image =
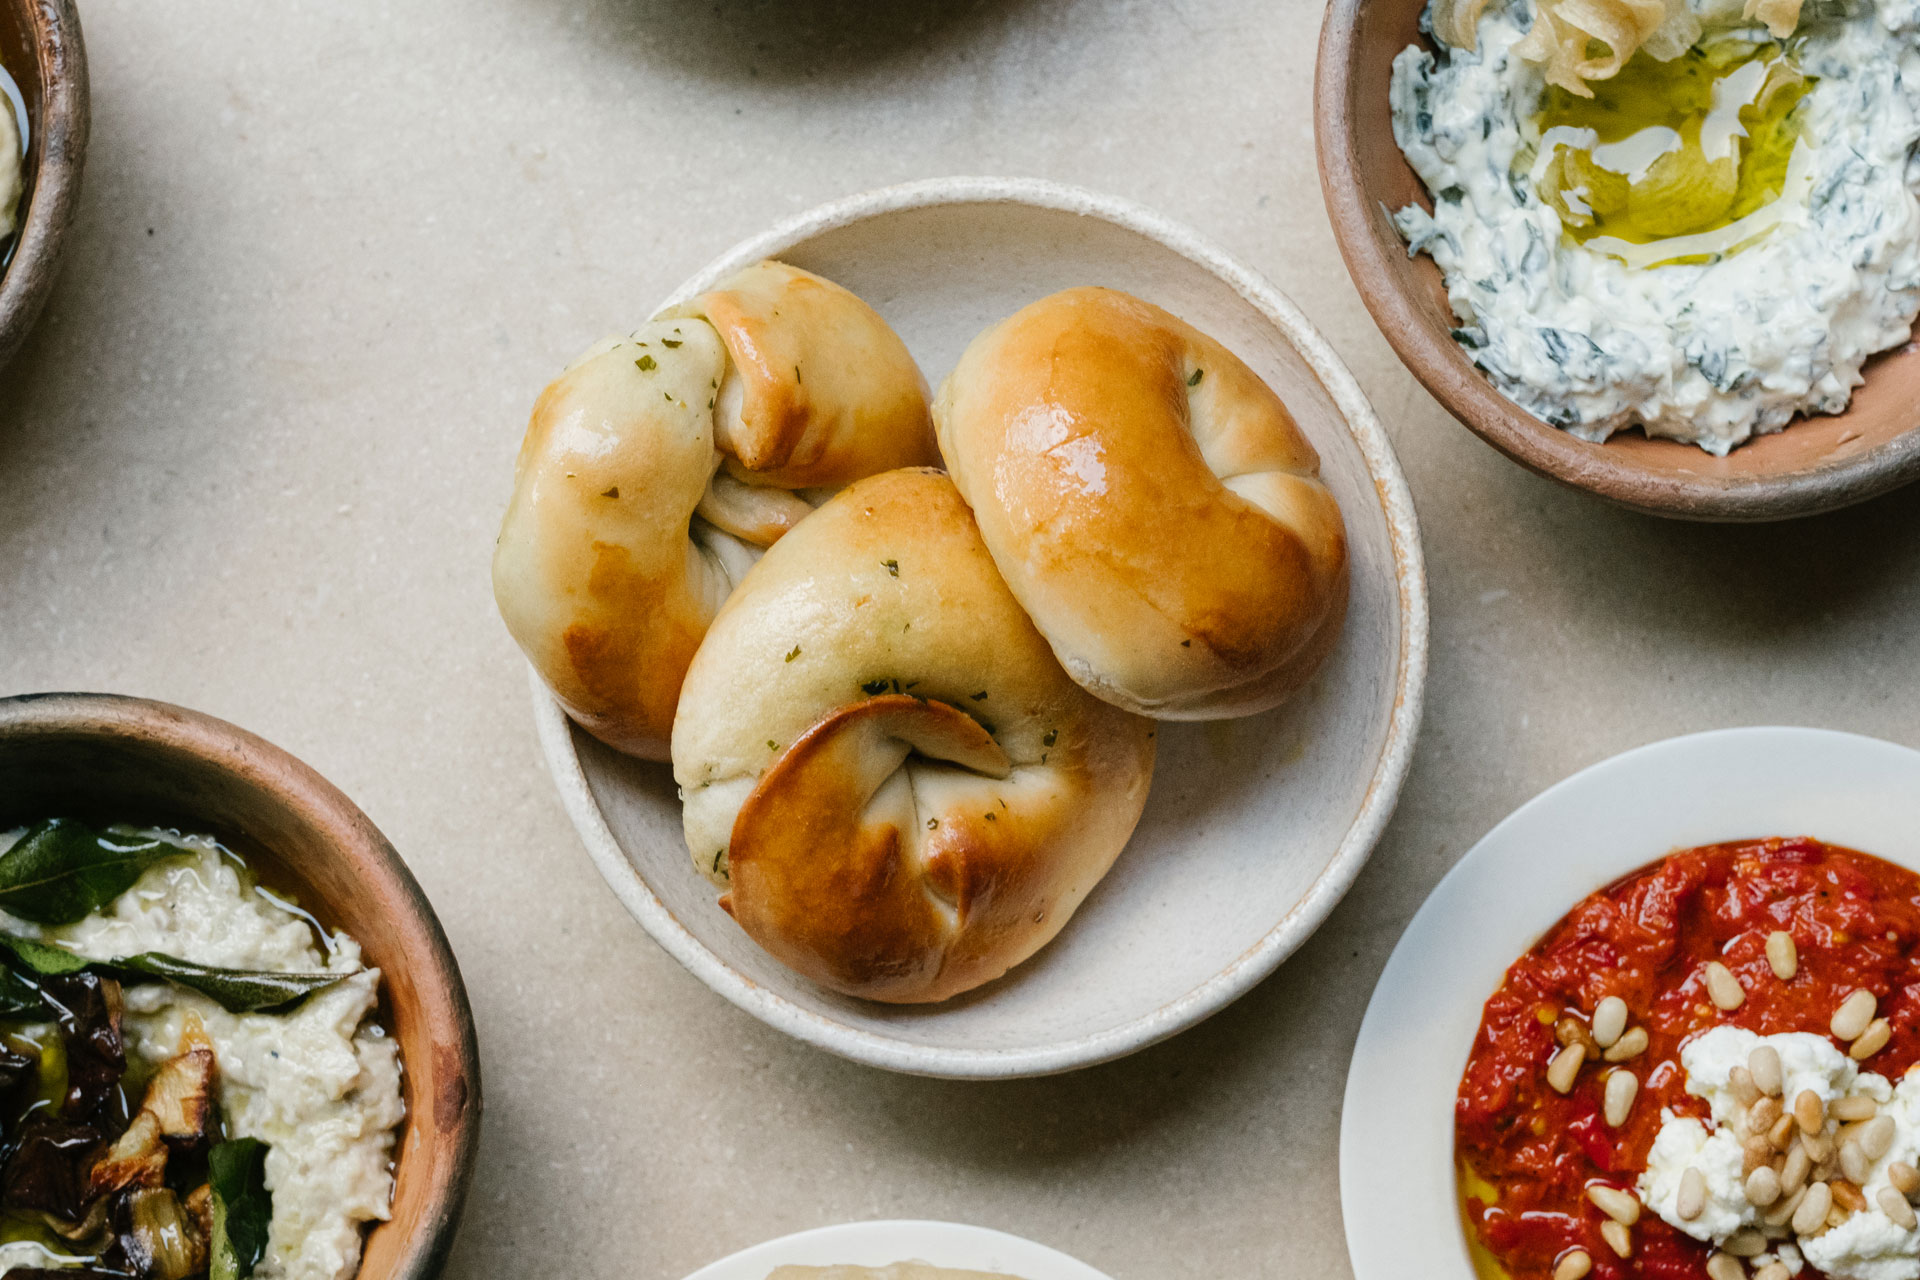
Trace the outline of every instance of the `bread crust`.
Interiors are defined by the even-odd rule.
[[[709,630],[683,686],[672,751],[693,863],[727,892],[722,901],[754,940],[791,967],[835,991],[890,1002],[935,1002],[997,978],[1052,939],[1125,846],[1146,800],[1154,754],[1153,724],[1092,698],[1070,680],[999,577],[955,488],[938,470],[901,470],[857,482],[817,510],[752,569]]]
[[[666,760],[682,680],[706,628],[752,560],[794,526],[824,494],[877,471],[937,461],[924,380],[897,335],[865,303],[840,286],[785,264],[764,261],[630,335],[599,342],[544,389],[524,437],[493,566],[496,601],[509,630],[571,718],[610,746],[645,759]]]
[[[1302,685],[1329,653],[1344,617],[1348,585],[1346,539],[1338,506],[1319,476],[1319,458],[1278,396],[1226,347],[1158,307],[1116,290],[1080,287],[1044,298],[977,336],[941,389],[933,408],[943,456],[1009,586],[1075,679],[1105,701],[1161,719],[1208,719],[1249,714],[1275,706]]]

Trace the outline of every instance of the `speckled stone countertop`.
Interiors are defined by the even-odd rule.
[[[107,689],[178,701],[243,724],[308,760],[358,801],[404,853],[437,907],[465,970],[480,1030],[487,1093],[486,1136],[451,1275],[670,1279],[762,1238],[854,1217],[931,1215],[1004,1228],[1073,1252],[1124,1280],[1179,1276],[1345,1276],[1335,1137],[1346,1061],[1372,982],[1403,925],[1444,870],[1497,819],[1548,783],[1621,749],[1689,730],[1774,721],[1850,729],[1920,746],[1920,498],[1914,491],[1820,520],[1765,528],[1688,527],[1629,515],[1520,471],[1448,419],[1399,366],[1348,284],[1319,200],[1308,117],[1318,10],[1304,0],[410,0],[406,3],[83,0],[96,119],[78,226],[53,303],[0,390],[0,690]],[[1396,820],[1348,900],[1275,978],[1208,1024],[1129,1060],[1064,1077],[992,1086],[886,1076],[793,1044],[710,994],[632,924],[581,851],[537,756],[522,662],[493,612],[486,567],[525,415],[542,383],[601,332],[626,326],[705,260],[784,215],[857,189],[955,172],[1046,176],[1132,198],[1199,228],[1289,291],[1351,364],[1392,432],[1422,516],[1434,601],[1426,728]]]

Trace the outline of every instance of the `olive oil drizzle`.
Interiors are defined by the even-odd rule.
[[[1812,84],[1796,67],[1789,48],[1780,42],[1726,34],[1665,63],[1638,53],[1615,78],[1597,83],[1589,100],[1550,86],[1543,95],[1539,118],[1541,156],[1534,167],[1541,198],[1558,212],[1568,237],[1582,243],[1603,236],[1638,245],[1725,228],[1779,198],[1786,186],[1789,164],[1804,131],[1802,104]]]

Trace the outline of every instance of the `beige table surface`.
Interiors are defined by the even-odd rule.
[[[1345,1276],[1335,1153],[1345,1063],[1369,990],[1397,935],[1439,875],[1493,822],[1548,783],[1619,750],[1684,731],[1769,721],[1846,728],[1920,745],[1920,490],[1825,519],[1766,529],[1687,527],[1624,514],[1519,471],[1447,418],[1400,367],[1359,304],[1333,246],[1315,178],[1308,107],[1318,10],[1307,0],[318,0],[82,0],[94,85],[94,131],[75,243],[51,307],[0,390],[0,692],[109,689],[173,700],[234,720],[304,757],[353,796],[401,849],[436,905],[463,965],[479,1025],[488,1105],[479,1165],[451,1275],[668,1279],[765,1237],[852,1218],[931,1215],[1001,1227],[1076,1253],[1119,1278]],[[794,1044],[709,994],[633,924],[595,873],[564,816],[536,751],[523,665],[492,610],[486,565],[526,412],[543,381],[601,332],[636,323],[671,286],[737,239],[816,202],[871,186],[950,173],[1041,175],[1132,197],[1198,227],[1275,280],[1326,330],[1386,419],[1419,502],[1434,600],[1426,727],[1397,818],[1351,896],[1276,977],[1208,1024],[1124,1062],[1059,1078],[995,1086],[891,1077]]]

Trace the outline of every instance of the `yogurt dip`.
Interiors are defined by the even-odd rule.
[[[391,1164],[396,1131],[404,1116],[398,1046],[375,1019],[380,971],[363,967],[359,945],[343,933],[324,933],[298,910],[255,883],[234,857],[204,837],[168,837],[183,853],[153,866],[108,906],[72,924],[43,928],[0,911],[0,932],[49,943],[100,962],[151,951],[219,968],[343,975],[287,1012],[231,1013],[209,997],[163,981],[125,986],[122,1028],[128,1059],[152,1067],[174,1055],[192,1018],[216,1050],[221,1111],[228,1136],[267,1143],[264,1177],[273,1202],[266,1253],[252,1274],[272,1280],[345,1280],[358,1269],[364,1224],[388,1218],[393,1188]],[[51,1265],[39,1245],[0,1245],[0,1276],[13,1267]],[[19,833],[0,833],[0,853],[12,845]]]
[[[1686,260],[1669,261],[1659,245],[1616,246],[1627,258],[1572,238],[1559,212],[1539,192],[1539,176],[1553,157],[1537,122],[1547,88],[1541,69],[1513,52],[1533,20],[1526,0],[1498,0],[1478,20],[1477,51],[1450,47],[1441,59],[1415,46],[1396,57],[1390,91],[1395,139],[1433,196],[1432,214],[1415,204],[1393,215],[1412,252],[1429,252],[1444,274],[1458,341],[1504,396],[1545,421],[1596,443],[1631,425],[1723,455],[1752,436],[1781,430],[1795,414],[1843,411],[1870,355],[1907,342],[1920,297],[1920,0],[1843,0],[1813,5],[1782,52],[1812,82],[1793,117],[1802,134],[1781,193],[1734,236],[1677,240]],[[1779,48],[1758,23],[1742,24],[1742,0],[1691,0],[1707,32]],[[1644,172],[1645,155],[1616,161]]]

